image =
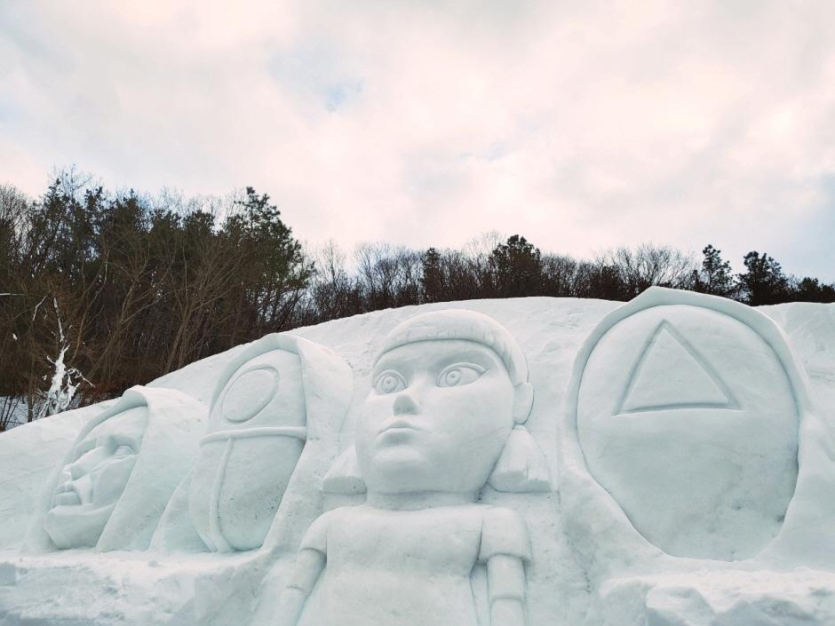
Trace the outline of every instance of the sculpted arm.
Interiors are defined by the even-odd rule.
[[[298,622],[307,599],[312,591],[326,564],[326,555],[318,550],[309,548],[302,548],[298,555],[295,570],[292,578],[282,593],[279,603],[277,626],[295,626]]]
[[[314,588],[326,565],[327,559],[327,542],[329,522],[333,512],[323,514],[310,526],[300,546],[293,575],[280,596],[276,626],[296,626],[301,616],[307,600]]]
[[[513,510],[502,508],[490,508],[485,515],[482,532],[481,561],[486,564],[487,573],[491,626],[525,626],[526,603],[525,598],[526,577],[525,572],[525,563],[530,561],[531,555],[527,527],[522,517]]]
[[[489,559],[487,566],[489,598],[490,606],[490,626],[525,626],[525,577],[523,561],[519,557],[502,554],[497,554]]]

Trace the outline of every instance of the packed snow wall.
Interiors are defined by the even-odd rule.
[[[835,305],[792,304],[757,309],[699,294],[652,289],[630,303],[545,298],[449,303],[378,312],[268,337],[184,368],[110,402],[49,418],[0,435],[0,624],[339,625],[749,625],[835,624]]]

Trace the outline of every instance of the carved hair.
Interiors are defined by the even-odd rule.
[[[382,355],[398,347],[422,341],[447,340],[464,340],[479,343],[493,350],[502,360],[510,376],[511,381],[515,386],[528,381],[528,367],[523,353],[518,343],[506,329],[491,318],[478,312],[459,309],[449,309],[419,314],[404,321],[394,328],[385,339],[381,349],[374,361],[375,365]]]

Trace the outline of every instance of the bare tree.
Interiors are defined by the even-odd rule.
[[[661,286],[677,288],[690,288],[693,272],[696,268],[696,264],[692,257],[668,246],[657,247],[651,244],[642,244],[633,250],[623,247],[605,252],[595,260],[601,272],[615,273],[623,288],[622,299],[631,299],[652,286]]]

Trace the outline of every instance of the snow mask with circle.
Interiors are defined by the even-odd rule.
[[[91,430],[85,438],[77,444],[70,457],[71,461],[63,467],[50,503],[50,508],[44,518],[44,529],[58,549],[91,547],[96,545],[130,479],[148,422],[148,407],[136,407],[113,416]]]
[[[296,353],[278,349],[261,354],[246,362],[226,380],[213,402],[206,436],[200,441],[200,455],[192,475],[189,497],[189,512],[200,537],[214,551],[248,550],[260,547],[264,541],[305,444],[306,434],[306,413],[301,361]]]

